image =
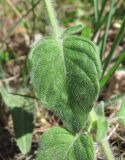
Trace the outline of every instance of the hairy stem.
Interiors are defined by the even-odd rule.
[[[103,140],[102,139],[100,143],[104,153],[106,160],[115,160],[110,147],[108,140],[105,138]]]
[[[44,0],[45,2],[46,8],[50,21],[50,22],[52,26],[53,32],[57,39],[58,38],[60,37],[59,27],[58,29],[58,24],[55,13],[54,9],[52,5],[52,0]]]

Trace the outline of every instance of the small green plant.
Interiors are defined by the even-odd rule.
[[[62,32],[60,30],[52,4],[52,0],[45,0],[45,4],[48,15],[52,26],[53,34],[51,37],[46,37],[33,46],[31,52],[29,56],[29,63],[31,70],[31,81],[37,96],[38,96],[41,101],[43,105],[55,113],[63,122],[66,128],[55,127],[50,129],[45,133],[41,137],[39,150],[37,156],[37,160],[50,160],[48,159],[57,160],[88,160],[92,160],[95,158],[94,147],[92,139],[89,135],[89,131],[93,130],[96,134],[96,141],[100,143],[105,154],[106,160],[113,160],[114,158],[112,153],[108,142],[107,137],[108,128],[109,124],[105,117],[104,112],[104,104],[100,103],[97,110],[92,109],[97,97],[100,90],[105,86],[109,79],[118,67],[125,57],[124,51],[119,57],[116,62],[110,70],[105,74],[106,69],[109,64],[114,51],[116,47],[119,43],[122,37],[121,32],[123,31],[124,21],[118,34],[115,40],[111,50],[107,58],[105,59],[103,67],[103,72],[101,73],[100,57],[102,58],[102,55],[104,51],[112,16],[114,13],[114,1],[111,1],[111,6],[106,23],[106,34],[102,37],[99,45],[100,47],[100,55],[99,54],[96,46],[89,40],[91,31],[90,28],[84,28],[81,26],[71,27]],[[100,13],[97,9],[97,1],[94,1],[95,11],[95,24],[98,21],[102,22],[98,14],[102,15],[104,9],[107,1],[103,1]],[[79,31],[83,30],[81,36],[76,36],[76,33],[81,32]],[[102,78],[100,84],[100,77]]]
[[[107,2],[106,0],[99,1],[97,0],[93,0],[94,11],[93,30],[92,32],[91,27],[79,25],[70,27],[62,31],[59,26],[53,6],[52,0],[44,0],[45,6],[51,25],[52,35],[44,37],[38,42],[32,45],[32,48],[28,58],[28,65],[31,76],[31,82],[36,95],[43,105],[45,107],[50,110],[61,119],[64,125],[64,128],[58,127],[52,127],[46,132],[42,134],[37,155],[36,160],[92,160],[96,159],[94,142],[101,146],[103,152],[106,160],[113,160],[115,159],[113,155],[109,144],[107,135],[109,130],[110,121],[116,121],[125,126],[125,100],[123,100],[122,104],[120,108],[112,119],[106,119],[104,110],[106,106],[115,102],[119,99],[124,99],[125,95],[125,92],[106,101],[102,101],[97,104],[96,101],[103,91],[108,83],[111,77],[125,58],[125,52],[123,49],[117,57],[113,57],[117,47],[122,39],[125,28],[125,16],[123,19],[121,25],[107,56],[106,58],[104,55],[109,34],[109,30],[119,2],[112,0],[109,3],[109,11],[105,13],[105,9]],[[5,104],[11,108],[15,136],[18,147],[23,154],[26,154],[30,151],[31,147],[34,125],[35,113],[34,101],[33,97],[12,94],[8,93],[7,89],[4,85],[4,79],[0,83],[0,92]],[[4,78],[2,64],[9,59],[9,54],[6,52],[0,55],[0,78]],[[106,31],[102,34],[99,34],[102,28]],[[97,46],[91,41],[95,41],[96,38]],[[108,65],[112,64],[110,68]],[[32,5],[34,6],[33,0]]]
[[[74,34],[80,30],[80,26],[74,27],[69,28],[62,33],[60,31],[55,15],[51,0],[45,0],[45,4],[50,21],[52,26],[53,34],[51,37],[46,37],[34,45],[29,56],[29,65],[31,69],[31,82],[37,95],[41,101],[43,105],[55,113],[64,123],[66,130],[59,127],[55,127],[50,129],[42,135],[40,142],[40,148],[37,155],[37,160],[70,160],[68,159],[75,160],[77,159],[82,160],[93,160],[95,156],[93,143],[92,139],[89,135],[86,130],[87,119],[92,108],[98,95],[100,86],[99,81],[101,74],[101,68],[99,54],[95,45],[89,40],[81,36],[77,36]]]
[[[76,159],[81,160],[93,160],[95,156],[93,143],[91,138],[89,135],[89,131],[94,130],[96,134],[96,141],[100,143],[105,154],[107,160],[114,160],[107,138],[108,128],[109,124],[105,117],[104,112],[104,106],[102,103],[98,106],[98,110],[91,110],[95,102],[99,92],[106,84],[112,75],[118,67],[125,57],[124,51],[117,59],[116,62],[110,70],[105,74],[106,69],[109,64],[114,51],[116,47],[119,43],[122,37],[121,31],[123,31],[124,21],[118,34],[115,40],[111,50],[108,56],[104,61],[102,76],[101,76],[101,72],[100,57],[102,58],[104,52],[109,30],[111,19],[114,13],[114,1],[111,1],[110,11],[109,11],[106,22],[106,32],[101,39],[99,44],[100,48],[100,56],[96,46],[89,40],[91,36],[91,29],[88,27],[83,28],[82,26],[70,27],[62,32],[60,30],[52,4],[52,0],[45,0],[45,4],[48,15],[52,26],[53,34],[51,37],[45,37],[35,45],[32,49],[29,57],[29,61],[31,69],[31,81],[37,96],[38,96],[41,101],[43,105],[55,113],[63,122],[66,128],[64,129],[57,127],[52,128],[42,135],[40,142],[40,147],[37,156],[37,160],[50,160],[48,159],[57,160],[63,160],[67,159],[76,160]],[[95,11],[95,23],[103,24],[100,17],[103,13],[107,1],[103,1],[101,11],[98,11],[97,1],[94,1]],[[74,35],[82,30],[81,36]],[[89,124],[87,123],[89,118]],[[88,124],[88,128],[85,126]],[[101,83],[100,82],[100,76],[101,78]]]

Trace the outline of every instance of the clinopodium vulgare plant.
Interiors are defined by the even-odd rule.
[[[53,35],[49,37],[45,37],[32,47],[29,57],[29,61],[31,72],[31,82],[37,96],[40,100],[43,105],[54,113],[63,121],[65,128],[58,127],[54,127],[50,129],[42,135],[40,141],[40,145],[37,156],[36,160],[93,160],[95,156],[94,151],[94,147],[92,138],[87,133],[85,129],[88,117],[91,110],[98,95],[100,87],[99,85],[99,81],[101,73],[101,69],[99,55],[96,46],[89,40],[81,36],[75,35],[79,28],[77,27],[72,27],[67,29],[63,32],[60,31],[51,0],[45,0],[45,4],[52,28],[53,31]]]

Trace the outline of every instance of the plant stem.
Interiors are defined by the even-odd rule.
[[[52,0],[44,0],[45,2],[46,8],[48,15],[48,16],[50,20],[51,26],[52,24],[53,32],[56,38],[59,38],[60,36],[59,27],[58,29],[58,24],[55,13],[54,9],[52,5]]]
[[[107,138],[104,138],[104,139],[100,141],[101,146],[103,150],[106,160],[115,160],[114,157],[110,148],[109,142],[108,142]]]

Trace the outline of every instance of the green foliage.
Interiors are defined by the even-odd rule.
[[[31,69],[31,82],[36,92],[42,103],[57,114],[64,122],[69,130],[73,132],[78,133],[85,124],[89,113],[95,101],[99,91],[99,80],[101,71],[100,66],[99,56],[96,48],[94,44],[88,40],[77,36],[71,36],[63,40],[58,40],[54,38],[47,38],[41,41],[35,46],[33,47],[29,57],[30,61]]]
[[[116,36],[110,51],[104,62],[103,72],[104,74],[108,66],[111,61],[112,57],[114,54],[116,49],[120,42],[123,37],[123,34],[125,30],[125,17],[124,15],[123,21],[119,30],[119,31]]]
[[[102,94],[111,77],[125,58],[125,52],[117,53],[118,57],[113,57],[121,40],[122,40],[125,29],[125,17],[123,17],[124,9],[124,2],[110,0],[109,2],[105,0],[100,1],[96,0],[91,1],[85,0],[80,0],[58,1],[58,4],[61,6],[60,11],[65,10],[66,19],[61,12],[61,14],[67,26],[71,26],[71,24],[76,24],[72,27],[69,27],[62,32],[56,18],[52,0],[44,0],[46,9],[50,19],[52,35],[54,36],[45,37],[36,44],[33,45],[29,57],[28,67],[30,68],[31,74],[31,80],[35,93],[43,105],[57,115],[63,122],[67,130],[57,127],[50,129],[40,137],[40,146],[37,157],[38,160],[50,160],[48,159],[57,160],[55,159],[62,160],[66,159],[71,160],[94,160],[94,151],[93,142],[86,131],[94,131],[95,139],[98,143],[100,143],[106,156],[106,159],[113,160],[113,158],[109,144],[106,138],[108,130],[109,124],[108,120],[105,118],[104,109],[107,105],[112,104],[118,99],[125,97],[125,93],[123,93],[110,99],[103,103],[102,102],[97,106],[92,109],[95,103],[98,93]],[[34,100],[32,99],[17,95],[9,94],[4,86],[0,86],[0,90],[4,103],[11,108],[16,141],[22,153],[25,154],[30,150],[34,125]],[[16,10],[16,14],[21,16],[8,37],[10,36],[19,24],[23,23],[25,27],[30,33],[32,27],[32,33],[34,36],[36,26],[38,30],[38,23],[40,23],[40,31],[44,35],[46,22],[44,15],[41,17],[41,10],[39,6],[40,14],[35,8],[41,1],[29,0],[27,1],[23,0],[22,5],[26,7],[27,12],[22,12],[25,10],[20,7],[16,8],[12,5],[12,9]],[[111,26],[115,30],[115,21],[120,25],[117,19],[120,15],[123,19],[121,20],[121,26],[119,30],[107,55],[105,53],[107,50],[107,43],[109,40]],[[3,69],[2,65],[10,59],[8,52],[0,52],[0,79],[4,78]],[[125,125],[124,110],[125,100],[121,106],[121,107],[116,116],[120,123]],[[32,21],[26,21],[25,18],[30,12],[33,14]],[[90,39],[97,43],[98,47],[93,44]],[[91,7],[93,7],[93,12],[87,13],[88,9],[92,11]],[[11,5],[9,5],[7,11],[11,10]],[[101,77],[101,64],[103,68],[102,75]],[[119,12],[119,6],[122,6],[122,10]],[[37,26],[35,23],[38,16],[40,17],[37,21]],[[89,27],[86,25],[90,19],[89,23]],[[44,24],[41,25],[41,18]],[[6,43],[7,47],[12,47]],[[3,5],[5,1],[1,1]],[[65,1],[66,5],[62,5]],[[102,61],[100,65],[100,57]],[[81,25],[76,25],[77,24],[83,24]]]
[[[0,92],[2,96],[3,100],[7,106],[11,107],[13,109],[15,107],[19,107],[23,106],[25,102],[25,98],[21,96],[10,94],[8,92],[6,88],[2,85],[0,85]]]
[[[103,37],[102,38],[102,43],[100,51],[100,57],[102,58],[103,53],[104,53],[107,40],[110,27],[112,18],[115,12],[115,6],[114,8],[115,2],[114,0],[111,0],[110,9],[108,15],[108,19],[107,17],[105,32]]]
[[[55,37],[47,37],[43,39],[33,46],[29,56],[29,64],[31,72],[31,82],[37,95],[41,101],[43,105],[55,113],[64,123],[66,127],[70,132],[61,128],[52,128],[42,135],[40,143],[40,147],[37,156],[37,160],[50,160],[48,159],[57,160],[55,159],[62,160],[66,159],[69,160],[94,160],[94,150],[93,143],[91,139],[88,135],[83,135],[83,128],[85,128],[89,114],[93,106],[99,92],[100,86],[99,81],[101,74],[101,68],[99,56],[96,46],[92,42],[88,40],[89,38],[90,30],[86,29],[83,34],[86,38],[79,36],[74,36],[72,35],[82,31],[82,26],[77,26],[66,29],[62,35],[62,38],[60,38],[60,34],[58,30],[57,21],[54,16],[54,11],[50,0],[45,0],[46,9],[48,13]]]
[[[118,117],[119,122],[125,126],[125,100],[123,100],[122,104],[120,108],[120,109],[117,114],[117,119]]]
[[[77,33],[80,33],[83,29],[84,27],[82,25],[78,25],[76,26],[68,27],[63,33],[62,38],[69,37],[67,36],[73,35]]]
[[[107,137],[107,134],[109,126],[108,122],[105,117],[104,108],[104,102],[99,102],[101,103],[92,110],[90,115],[91,117],[90,116],[92,123],[92,130],[94,130],[96,137],[96,141],[100,142],[105,138]]]
[[[101,117],[105,117],[104,108],[105,103],[102,101],[94,108],[97,115]]]
[[[107,134],[109,126],[108,121],[104,118],[106,117],[99,117],[96,122],[97,131],[96,132],[96,139],[97,141],[101,141],[102,139],[107,137]]]
[[[85,134],[78,134],[75,136],[74,137],[71,133],[64,129],[59,127],[54,127],[50,129],[41,136],[39,152],[38,153],[36,160],[74,160],[94,160],[94,149],[93,142],[90,136],[89,136]]]
[[[108,82],[111,77],[117,69],[121,63],[122,62],[124,61],[125,57],[125,51],[124,51],[121,53],[120,54],[113,66],[111,67],[106,75],[105,74],[101,80],[101,85],[100,83],[102,89]]]
[[[25,98],[21,96],[9,94],[4,86],[0,86],[0,92],[5,103],[8,106],[12,109],[12,115],[14,130],[17,144],[22,153],[25,154],[29,152],[31,147],[33,131],[34,127],[34,103],[33,99],[29,98]]]
[[[0,63],[4,62],[5,61],[9,60],[9,53],[7,52],[0,52]]]
[[[34,104],[33,100],[28,100],[28,104],[25,104],[25,106],[21,106],[25,108],[17,107],[13,108],[12,110],[12,114],[14,129],[16,139],[17,143],[17,144],[19,147],[22,153],[25,154],[29,152],[31,147],[33,133],[34,125]]]
[[[98,4],[98,0],[93,0],[94,7],[94,11],[95,21],[96,23],[98,21],[99,15]]]
[[[83,30],[81,36],[84,38],[86,38],[90,40],[91,38],[91,28],[86,26],[83,28]]]
[[[110,148],[111,148],[107,139],[108,138],[104,138],[103,140],[102,138],[101,145],[102,149],[105,154],[105,160],[115,160],[111,150]]]

